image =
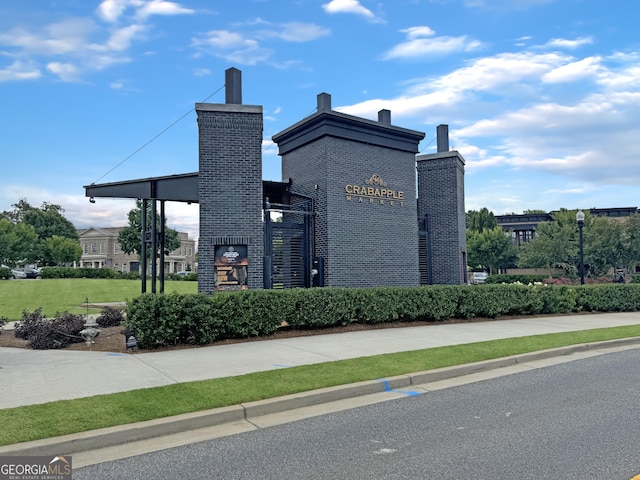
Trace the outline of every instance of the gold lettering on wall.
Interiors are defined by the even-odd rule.
[[[366,179],[363,184],[345,184],[346,201],[351,201],[353,197],[357,197],[360,204],[365,199],[369,199],[369,204],[377,203],[381,205],[404,206],[404,192],[388,188],[381,188],[389,185],[377,174],[372,174],[370,178]],[[385,200],[389,200],[387,203]]]

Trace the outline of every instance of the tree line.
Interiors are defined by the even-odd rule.
[[[505,231],[498,225],[494,214],[484,207],[478,211],[471,210],[466,214],[467,228],[467,252],[469,266],[474,269],[482,268],[492,273],[504,268],[528,268],[561,269],[568,275],[575,275],[579,273],[580,262],[579,253],[579,231],[575,210],[562,209],[552,213],[552,220],[537,224],[534,238],[518,247],[513,241],[511,233]],[[583,231],[583,254],[586,274],[596,277],[608,274],[611,269],[622,268],[633,271],[636,265],[640,264],[640,214],[634,214],[623,219],[593,216],[586,210]],[[537,211],[527,211],[526,213],[541,213]]]
[[[13,210],[0,212],[0,263],[9,266],[35,264],[43,266],[61,266],[80,261],[83,252],[79,242],[79,236],[76,228],[64,215],[64,209],[59,205],[46,202],[40,207],[31,206],[26,199],[20,199],[17,203],[12,205]],[[122,251],[128,254],[140,254],[141,246],[142,204],[138,201],[135,208],[128,213],[128,225],[120,231],[118,238]],[[167,251],[173,251],[181,245],[177,230],[165,228],[165,247]],[[152,225],[152,215],[150,209],[146,213],[146,225]],[[160,218],[157,217],[157,230],[160,231]],[[148,249],[148,257],[152,252]]]
[[[26,199],[22,199],[17,203],[12,205],[14,210],[0,212],[0,259],[3,265],[13,266],[30,264],[47,265],[59,265],[79,260],[82,253],[77,232],[73,224],[63,216],[64,209],[59,205],[45,202],[40,208],[30,205]]]

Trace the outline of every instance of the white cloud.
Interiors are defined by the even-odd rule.
[[[476,50],[482,47],[482,42],[469,39],[465,36],[457,37],[452,37],[444,36],[431,39],[421,38],[417,38],[397,45],[382,56],[386,60],[398,58],[416,58],[427,57],[455,52]]]
[[[330,14],[343,13],[350,13],[363,16],[370,19],[374,19],[375,15],[368,9],[360,4],[359,0],[331,0],[330,2],[322,6],[325,11]]]
[[[283,40],[291,42],[304,42],[311,41],[330,34],[330,30],[326,28],[313,24],[300,22],[291,22],[282,24],[282,29],[278,36]]]
[[[192,46],[218,57],[223,58],[227,61],[247,65],[254,65],[258,63],[267,61],[271,57],[271,52],[261,47],[258,41],[254,39],[246,37],[240,33],[223,30],[214,30],[208,32],[200,37],[192,39]]]
[[[89,19],[68,19],[61,22],[53,23],[46,26],[39,32],[33,32],[21,27],[17,27],[5,33],[0,34],[0,44],[18,48],[23,54],[46,55],[55,55],[72,54],[84,49],[88,38],[96,29],[95,23]]]
[[[407,83],[405,94],[391,99],[373,99],[340,108],[340,111],[350,114],[375,118],[376,112],[383,108],[391,109],[393,117],[419,116],[436,107],[446,107],[449,112],[468,101],[470,95],[477,95],[482,92],[499,92],[504,98],[508,97],[512,88],[514,97],[521,97],[526,84],[532,81],[538,83],[541,76],[569,61],[568,57],[563,57],[556,54],[534,54],[525,52],[515,54],[509,53],[474,59],[469,65],[442,76],[433,78],[417,79]],[[535,98],[539,97],[535,92],[530,94]]]
[[[417,26],[415,27],[411,27],[407,29],[401,30],[401,32],[406,33],[408,38],[411,39],[422,37],[429,37],[434,36],[436,32],[427,26]]]
[[[8,54],[15,58],[27,58],[29,65],[36,65],[40,61],[46,66],[46,70],[64,81],[77,81],[88,72],[101,70],[116,64],[128,62],[130,59],[120,53],[130,49],[133,43],[145,35],[149,27],[145,25],[131,25],[114,29],[103,42],[95,41],[95,37],[104,36],[104,32],[90,19],[82,18],[73,18],[49,24],[37,29],[28,30],[19,26],[5,33],[0,33],[0,45],[5,45],[13,49]],[[35,67],[30,75],[14,75],[14,79],[35,78],[33,72],[40,69]],[[9,71],[3,76],[8,77]]]
[[[556,83],[573,82],[588,77],[595,77],[601,69],[600,65],[601,61],[600,57],[590,57],[558,67],[547,73],[542,76],[542,81],[549,83]]]
[[[248,27],[269,25],[268,29],[262,28],[257,31],[245,32],[225,30],[211,30],[192,39],[192,46],[200,50],[231,62],[248,65],[268,62],[273,66],[280,68],[287,68],[299,62],[292,60],[284,61],[277,64],[272,60],[273,50],[262,46],[262,42],[275,38],[283,41],[300,43],[311,41],[330,34],[330,30],[314,24],[299,22],[292,22],[275,25],[260,19],[239,26]]]
[[[132,42],[147,31],[148,27],[143,25],[129,25],[129,26],[116,30],[111,34],[106,44],[96,49],[118,52],[128,50],[131,46]]]
[[[435,37],[436,32],[428,26],[414,26],[400,31],[407,36],[407,41],[399,44],[388,51],[382,56],[384,60],[399,58],[416,58],[427,57],[455,52],[468,51],[472,51],[480,48],[483,46],[481,42],[474,40],[468,39],[467,36],[455,37],[443,36]]]
[[[615,54],[608,57],[594,56],[579,58],[557,53],[537,53],[533,50],[476,58],[463,67],[444,75],[416,79],[403,83],[404,93],[392,98],[378,98],[338,108],[342,112],[374,119],[377,111],[384,108],[391,110],[393,118],[410,117],[421,120],[424,125],[435,125],[443,119],[459,128],[451,128],[451,145],[465,156],[467,173],[476,177],[486,170],[486,175],[501,176],[507,168],[513,173],[521,171],[522,183],[513,188],[523,188],[527,181],[534,182],[535,175],[549,174],[574,190],[589,186],[606,184],[611,188],[640,184],[640,144],[636,141],[640,136],[640,54]],[[428,29],[419,34],[415,29],[412,34],[417,38],[421,35],[433,35]],[[551,208],[558,208],[552,202],[561,202],[561,196],[550,200]]]
[[[79,72],[78,68],[74,65],[70,63],[51,62],[46,66],[47,70],[48,70],[58,76],[61,80],[66,81],[76,81],[79,77]]]
[[[564,39],[559,38],[557,39],[553,39],[544,46],[549,47],[554,47],[568,49],[576,49],[584,45],[588,45],[593,43],[593,39],[590,37],[582,37],[574,40]]]
[[[473,60],[469,65],[433,81],[429,86],[434,89],[450,89],[458,91],[473,90],[491,90],[506,84],[516,84],[520,81],[528,79],[537,79],[546,73],[566,63],[570,58],[554,54],[535,54],[527,52],[521,53],[510,53],[498,54],[492,57],[484,57]]]
[[[195,13],[195,10],[183,7],[178,3],[162,0],[152,0],[146,3],[138,9],[137,13],[140,18],[146,18],[152,15],[178,15],[191,14]]]
[[[258,46],[258,44],[255,40],[247,38],[239,33],[226,30],[213,30],[208,32],[200,38],[193,39],[193,44],[197,46],[210,46],[221,49],[254,48]]]
[[[41,77],[42,73],[38,68],[30,64],[26,64],[23,62],[16,60],[9,66],[0,70],[0,82],[10,81],[34,80]]]
[[[115,22],[124,12],[129,5],[131,0],[103,0],[97,9],[97,13],[103,20],[111,22]]]
[[[195,10],[184,7],[178,3],[162,0],[104,0],[98,7],[96,11],[99,17],[108,22],[117,22],[120,18],[130,7],[135,10],[135,16],[140,19],[146,19],[153,15],[173,15],[194,14]]]

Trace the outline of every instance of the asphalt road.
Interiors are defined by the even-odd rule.
[[[633,349],[466,385],[322,416],[278,426],[74,470],[73,480],[143,479],[168,480],[225,479],[479,479],[628,480],[640,473],[640,349]]]

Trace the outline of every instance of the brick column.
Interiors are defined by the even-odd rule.
[[[431,266],[432,284],[460,284],[466,282],[466,221],[464,199],[464,158],[456,151],[449,151],[417,156],[418,188],[418,220],[428,219],[431,258],[427,259]]]
[[[225,104],[196,104],[199,132],[199,197],[200,219],[199,256],[199,271],[198,292],[211,293],[214,289],[214,253],[216,245],[246,245],[249,262],[247,271],[249,288],[263,288],[263,254],[264,248],[262,214],[262,138],[263,124],[262,107],[229,103]]]

